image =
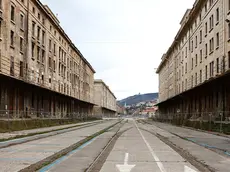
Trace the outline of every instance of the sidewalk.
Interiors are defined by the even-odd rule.
[[[52,132],[52,131],[64,129],[69,128],[76,126],[76,127],[84,124],[89,124],[97,122],[98,122],[102,121],[101,120],[90,122],[85,122],[72,124],[56,126],[51,127],[39,128],[27,130],[16,131],[5,133],[0,133],[0,140],[3,139],[7,139],[14,138],[14,137],[27,135],[39,133],[48,132]]]

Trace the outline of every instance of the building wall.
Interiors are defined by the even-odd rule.
[[[223,57],[228,55],[225,49],[226,44],[229,44],[225,40],[226,29],[225,14],[224,6],[226,9],[225,1],[217,0],[209,1],[205,1],[196,1],[196,4],[193,9],[186,13],[181,23],[181,27],[172,45],[162,59],[162,62],[158,69],[160,85],[159,86],[160,102],[164,101],[195,87],[205,82],[211,78],[218,77],[227,67],[228,59]],[[213,16],[213,25],[211,28],[211,22]],[[217,20],[217,8],[219,12]],[[207,24],[207,34],[206,31],[206,22]],[[213,43],[209,42],[213,39]],[[207,46],[207,54],[206,51],[206,44]]]
[[[104,112],[108,112],[106,111],[107,109],[109,114],[109,112],[116,112],[116,98],[107,85],[101,80],[95,80],[94,83],[94,96],[95,104],[99,107],[106,109]]]
[[[42,89],[47,89],[53,92],[53,94],[57,93],[86,103],[93,104],[94,102],[94,70],[78,49],[77,49],[61,27],[59,21],[48,7],[44,5],[38,0],[23,0],[3,0],[1,6],[2,19],[0,25],[0,74],[38,87]],[[50,103],[52,108],[47,108],[52,112],[58,109],[54,103]],[[31,103],[29,99],[24,101],[24,111]],[[12,90],[8,90],[8,97],[13,96],[13,100],[17,96],[11,93]],[[28,93],[30,100],[33,96],[33,93]],[[7,99],[3,104],[8,104],[11,106]],[[67,108],[65,105],[66,112],[67,114]]]
[[[230,118],[230,106],[229,102],[230,98],[229,80],[230,58],[230,23],[230,1],[214,0],[197,0],[191,10],[187,10],[181,22],[181,27],[176,36],[174,41],[169,49],[164,55],[161,63],[158,68],[159,78],[160,83],[159,88],[160,101],[159,104],[159,112],[166,118],[173,118],[179,115],[183,118],[188,119],[194,119],[211,120],[209,119],[220,120],[220,114],[222,114],[226,120]],[[169,66],[171,62],[173,59],[174,68],[174,72],[172,72]],[[171,78],[170,73],[172,73],[175,85],[171,85],[170,78]],[[169,87],[173,87],[173,94],[168,93]]]

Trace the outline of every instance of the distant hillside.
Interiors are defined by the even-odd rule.
[[[119,101],[120,104],[124,106],[126,102],[126,105],[131,105],[136,104],[140,102],[153,100],[158,99],[158,93],[149,93],[147,94],[141,94],[132,96]]]

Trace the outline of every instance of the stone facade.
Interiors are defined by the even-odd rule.
[[[71,113],[80,113],[91,114],[94,101],[94,75],[95,71],[92,67],[73,43],[61,27],[59,21],[51,11],[48,6],[44,5],[38,0],[0,0],[0,15],[1,19],[0,24],[0,74],[1,78],[0,89],[0,110],[6,110],[15,111],[14,114],[20,111],[34,111],[38,112],[43,111],[54,116],[59,113],[65,116]],[[31,85],[31,87],[27,87],[27,92],[25,93],[25,87],[21,83]],[[7,86],[12,84],[12,83],[17,84],[11,88]],[[35,87],[37,92],[33,91]]]
[[[116,104],[116,98],[115,96],[107,85],[101,80],[95,80],[94,83],[94,96],[95,104],[98,105],[94,107],[94,111],[96,115],[102,115],[106,116],[115,115],[117,109]]]
[[[230,1],[226,0],[196,0],[192,9],[187,10],[181,22],[181,27],[176,36],[174,41],[166,53],[163,55],[161,63],[158,68],[157,72],[159,75],[159,111],[163,114],[167,114],[184,113],[186,118],[202,118],[211,112],[218,112],[213,116],[218,117],[219,113],[220,112],[224,113],[226,117],[230,115],[230,104],[227,102],[230,97],[230,88],[226,78],[229,72],[230,66],[230,44],[229,40],[230,36]]]

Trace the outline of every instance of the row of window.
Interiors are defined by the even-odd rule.
[[[208,78],[208,67],[209,69],[209,78],[214,77],[214,73],[219,74],[221,72],[225,72],[226,65],[225,62],[225,57],[224,57],[220,60],[218,57],[215,62],[213,61],[209,63],[209,67],[208,65],[206,65],[204,70],[203,72],[202,68],[199,73],[199,83],[202,83],[203,73],[204,72],[204,76],[205,80],[209,79]],[[192,75],[191,78],[191,87],[193,87],[197,85],[198,83],[198,73],[195,73],[195,75]],[[230,52],[228,52],[228,68],[230,68]],[[188,88],[188,83],[186,78],[185,81],[185,90],[183,88],[182,91],[184,91]],[[184,83],[182,80],[182,85],[184,85]],[[180,87],[180,84],[178,84],[178,87]],[[176,88],[179,90],[181,89]]]

